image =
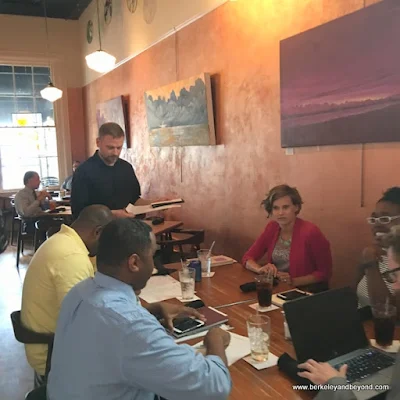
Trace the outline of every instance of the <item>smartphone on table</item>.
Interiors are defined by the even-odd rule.
[[[305,292],[300,291],[296,289],[277,294],[277,297],[283,300],[288,301],[294,300],[300,298],[309,296],[309,294]]]
[[[175,336],[179,336],[183,335],[200,327],[204,325],[204,321],[188,317],[184,317],[180,318],[177,318],[173,320],[173,327],[174,334]]]

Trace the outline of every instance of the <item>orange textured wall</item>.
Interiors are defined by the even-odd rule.
[[[400,144],[365,145],[363,158],[361,145],[297,149],[293,156],[286,156],[280,145],[279,41],[285,38],[362,8],[365,0],[240,0],[236,2],[229,2],[103,77],[84,88],[84,102],[89,153],[94,152],[96,131],[95,108],[97,103],[119,95],[127,95],[130,99],[129,111],[132,148],[132,161],[142,186],[144,196],[151,198],[181,196],[187,201],[180,211],[173,211],[172,217],[182,219],[187,227],[204,227],[207,231],[207,243],[216,240],[215,251],[239,258],[262,230],[267,221],[265,213],[258,205],[271,186],[285,182],[298,187],[305,202],[301,216],[319,225],[331,242],[334,256],[334,285],[342,285],[350,279],[361,250],[370,238],[365,220],[383,189],[400,183],[396,173],[400,166]],[[143,93],[147,90],[201,73],[208,72],[212,75],[216,127],[219,145],[213,147],[149,148]],[[360,174],[363,160],[364,175]]]
[[[86,138],[84,126],[85,126],[84,120],[83,103],[83,88],[68,88],[68,103],[69,125],[70,129],[71,151],[72,156],[71,165],[73,160],[84,161],[86,158]]]

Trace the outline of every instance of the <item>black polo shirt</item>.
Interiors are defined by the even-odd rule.
[[[73,176],[71,195],[71,204],[73,216],[76,218],[82,209],[93,204],[101,204],[106,206],[113,210],[123,209],[130,203],[134,204],[139,198],[141,193],[140,186],[134,171],[132,165],[124,160],[120,159],[112,166],[106,165],[99,156],[97,150],[94,155],[78,167]]]

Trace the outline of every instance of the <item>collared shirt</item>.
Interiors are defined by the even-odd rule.
[[[26,187],[18,192],[15,197],[15,205],[16,211],[19,216],[26,217],[31,217],[44,214],[44,211],[42,210],[40,201],[36,197],[36,191],[28,187]]]
[[[124,160],[120,159],[112,166],[106,165],[99,156],[97,150],[94,155],[78,167],[73,176],[71,196],[71,204],[73,216],[77,217],[82,209],[93,204],[101,204],[106,206],[112,210],[116,210],[126,208],[129,203],[133,204],[140,198],[140,185],[137,179],[134,171],[132,165]]]
[[[133,289],[125,283],[97,272],[94,277],[78,284],[70,291],[63,302],[57,326],[52,361],[47,390],[48,400],[154,400],[154,393],[170,400],[222,400],[227,398],[231,389],[231,382],[229,370],[218,356],[203,356],[188,345],[177,345],[153,315],[138,303]]]
[[[22,299],[21,318],[24,325],[35,332],[48,333],[54,333],[58,316],[62,301],[69,290],[79,282],[94,275],[93,265],[88,255],[88,251],[84,243],[75,230],[63,224],[61,230],[42,244],[34,255],[29,265],[24,281]],[[47,355],[47,345],[35,344],[25,345],[28,362],[40,375],[44,375]]]

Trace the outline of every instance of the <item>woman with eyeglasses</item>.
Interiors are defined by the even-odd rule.
[[[384,242],[384,238],[393,226],[400,225],[400,187],[393,187],[385,191],[381,199],[376,203],[375,210],[367,220],[371,226],[374,241],[372,245],[364,249],[362,256],[362,262],[358,269],[357,284],[357,291],[360,307],[369,307],[372,302],[384,302],[388,296],[392,298],[400,311],[400,294],[394,299],[394,291],[385,275],[388,270],[388,259]],[[368,313],[363,315],[367,317]]]
[[[342,365],[339,371],[327,363],[321,363],[314,360],[309,360],[304,363],[298,365],[298,368],[304,370],[297,375],[310,380],[313,384],[320,385],[336,385],[343,388],[347,383],[346,377],[347,369],[347,365]],[[387,282],[389,282],[391,289],[394,293],[400,293],[400,225],[392,227],[389,234],[385,233],[384,238],[384,245],[388,248],[387,255],[388,268],[382,275]],[[357,400],[352,391],[343,389],[339,390],[328,389],[330,390],[321,390],[314,400]],[[400,399],[400,353],[399,351],[391,380],[390,390],[384,398],[387,400],[396,400]],[[389,193],[388,197],[397,192],[400,188],[393,188],[384,193],[384,197]],[[384,216],[393,217],[396,215],[381,215]],[[383,398],[379,394],[379,399]],[[374,217],[379,219],[379,216]]]

